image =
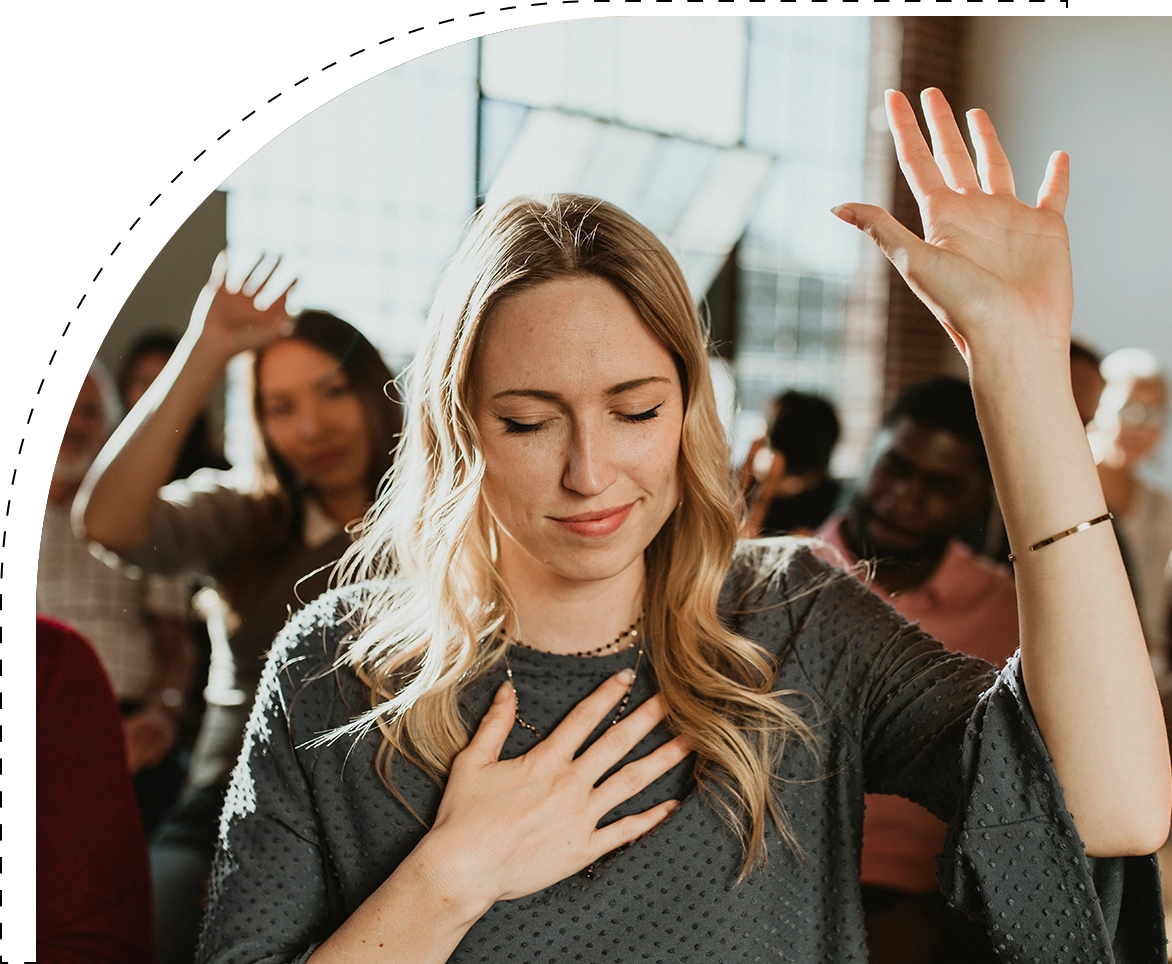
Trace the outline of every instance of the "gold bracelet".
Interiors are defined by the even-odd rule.
[[[1079,524],[1042,540],[1030,546],[1029,551],[1036,551],[1064,538],[1086,530],[1101,523],[1113,520],[1115,516],[1109,510],[1107,513]],[[1015,560],[1015,555],[1011,552],[1008,557],[1011,562]]]

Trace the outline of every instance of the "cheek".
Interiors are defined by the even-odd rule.
[[[370,444],[370,432],[369,425],[365,410],[357,399],[352,399],[348,405],[343,424],[346,432],[355,438],[356,442],[369,450]]]
[[[263,438],[277,454],[287,461],[292,462],[296,461],[297,450],[296,443],[297,434],[291,430],[292,421],[285,419],[270,419],[262,422],[260,427]]]
[[[494,512],[502,516],[519,517],[532,514],[541,514],[540,502],[551,497],[561,483],[562,461],[558,455],[550,451],[552,447],[534,439],[489,439],[483,445],[485,468],[482,489]]]
[[[878,504],[887,501],[893,487],[893,481],[885,474],[878,470],[874,470],[871,474],[861,492],[863,500],[869,504]]]
[[[1140,427],[1121,427],[1118,433],[1118,444],[1126,451],[1137,453],[1142,453],[1157,441],[1158,436],[1150,430]]]
[[[279,428],[265,431],[265,440],[280,457],[293,467],[297,467],[299,462],[297,445],[293,444],[294,438]]]
[[[678,502],[681,493],[680,460],[681,436],[682,426],[678,423],[664,425],[659,431],[648,432],[644,438],[633,444],[624,445],[623,449],[627,473],[644,487],[654,492],[662,492],[663,498],[673,503]]]

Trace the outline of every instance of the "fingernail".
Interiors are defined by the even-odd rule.
[[[631,685],[635,678],[635,672],[630,666],[619,671],[616,675],[625,685]]]
[[[681,801],[677,800],[673,800],[668,802],[668,810],[669,814],[673,812],[679,808]]]
[[[832,208],[831,212],[841,220],[853,226],[857,226],[856,220],[852,211],[844,205],[839,205]]]
[[[499,688],[495,696],[495,701],[504,701],[505,699],[513,697],[513,688],[512,684],[509,680],[505,680]]]

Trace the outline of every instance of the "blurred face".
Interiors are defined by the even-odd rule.
[[[507,580],[513,572],[576,583],[642,573],[644,551],[679,502],[678,462],[683,415],[682,389],[673,356],[645,325],[625,296],[608,282],[594,277],[558,279],[505,297],[484,322],[473,363],[471,401],[487,464],[481,493],[499,529],[500,570]]]
[[[133,364],[127,378],[123,403],[127,410],[133,407],[147,390],[161,372],[170,356],[161,352],[148,352],[138,357]]]
[[[54,480],[64,482],[79,482],[99,452],[107,437],[107,420],[101,392],[95,379],[87,374],[67,424],[54,471]]]
[[[1167,389],[1162,379],[1137,379],[1132,384],[1122,404],[1118,409],[1113,420],[1105,427],[1108,432],[1114,431],[1114,447],[1122,453],[1127,464],[1132,465],[1143,460],[1157,447],[1162,437],[1167,413]]]
[[[258,376],[262,431],[273,448],[308,485],[319,492],[365,486],[371,459],[370,435],[365,410],[337,358],[303,341],[289,337],[266,348],[259,365]]]
[[[873,463],[852,510],[857,532],[869,554],[900,559],[917,559],[939,550],[964,522],[985,505],[990,486],[971,445],[948,432],[903,417],[879,435]]]

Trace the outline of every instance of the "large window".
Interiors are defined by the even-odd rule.
[[[281,270],[300,276],[296,297],[303,305],[330,309],[363,330],[397,369],[414,354],[439,271],[453,252],[464,224],[474,208],[477,116],[477,52],[475,42],[450,47],[377,76],[318,108],[252,157],[225,182],[228,198],[227,233],[235,264],[243,266],[261,252],[283,253],[287,261]]]
[[[868,264],[860,236],[829,215],[831,205],[849,199],[886,200],[866,193],[868,114],[873,87],[873,24],[866,18],[596,18],[507,31],[444,50],[381,75],[315,111],[247,162],[228,180],[228,240],[241,264],[260,251],[285,252],[303,303],[332,309],[367,332],[397,369],[414,354],[435,281],[477,202],[491,205],[522,192],[575,191],[600,196],[629,211],[658,233],[678,257],[696,300],[711,310],[741,409],[738,417],[728,399],[728,421],[741,450],[761,427],[760,410],[771,395],[788,387],[812,389],[855,409],[847,420],[848,446],[840,470],[850,471],[879,399],[880,343],[873,335],[882,304],[859,296]]]

